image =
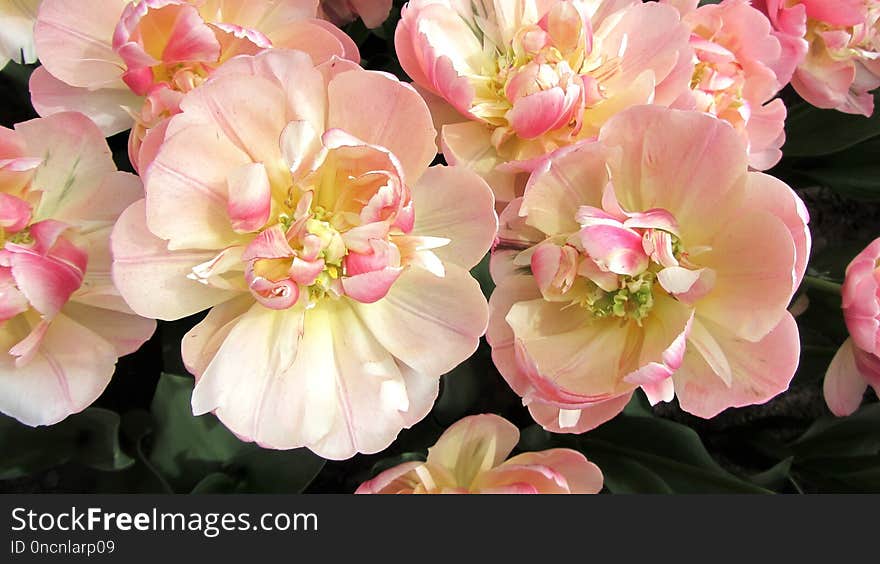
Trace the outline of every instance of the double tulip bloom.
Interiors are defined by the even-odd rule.
[[[767,14],[784,46],[800,61],[791,83],[800,96],[817,107],[835,109],[843,112],[871,116],[874,108],[873,96],[870,91],[880,86],[880,0],[839,0],[832,2],[825,0],[756,0],[753,4]]]
[[[488,321],[487,304],[476,281],[467,272],[488,252],[497,228],[492,192],[477,175],[463,169],[428,167],[436,154],[435,134],[428,109],[415,90],[384,73],[370,72],[339,58],[316,67],[306,53],[276,49],[231,60],[181,102],[181,113],[172,118],[154,161],[144,174],[146,198],[124,211],[113,233],[114,280],[135,311],[150,318],[177,319],[213,306],[208,316],[183,339],[183,360],[197,379],[192,402],[195,414],[212,412],[239,437],[273,448],[307,447],[327,458],[338,459],[385,449],[402,429],[422,419],[434,405],[440,377],[473,353]]]
[[[545,156],[572,143],[595,136],[609,118],[626,107],[639,104],[669,105],[686,91],[693,71],[688,28],[681,22],[677,10],[670,6],[633,0],[551,0],[543,3],[535,0],[464,2],[448,0],[411,0],[404,9],[394,39],[401,66],[425,94],[441,131],[441,147],[447,162],[475,169],[491,184],[499,201],[508,202],[520,191],[518,173],[531,170]]]
[[[598,493],[602,489],[603,479],[601,471],[580,453],[569,449],[553,449],[545,451],[523,453],[505,460],[519,440],[519,431],[514,425],[499,416],[487,414],[467,417],[450,426],[429,451],[426,462],[411,462],[402,464],[385,471],[359,487],[355,494],[584,494]]]
[[[652,404],[677,397],[683,410],[708,419],[725,409],[765,402],[787,388],[797,366],[799,353],[798,329],[786,308],[803,275],[810,246],[806,209],[788,185],[762,173],[748,172],[743,140],[729,124],[704,114],[644,106],[624,111],[607,122],[597,141],[582,143],[547,160],[531,175],[523,197],[512,202],[502,215],[500,242],[493,255],[492,274],[498,285],[490,301],[491,320],[487,336],[498,368],[541,425],[555,432],[584,432],[620,413],[636,388],[642,387]]]
[[[781,148],[785,140],[784,125],[786,110],[784,103],[776,95],[790,80],[798,60],[797,54],[784,50],[781,42],[774,34],[768,19],[745,0],[725,0],[718,4],[707,4],[697,8],[698,0],[668,0],[681,10],[683,21],[691,31],[690,43],[693,50],[693,72],[689,90],[672,106],[681,109],[691,109],[712,114],[731,123],[746,141],[749,154],[749,165],[756,170],[765,170],[776,164],[782,156]]]
[[[135,316],[116,291],[111,283],[110,232],[119,213],[142,195],[141,182],[133,175],[117,171],[102,133],[81,114],[65,113],[18,124],[14,130],[0,128],[0,411],[30,426],[54,424],[91,404],[109,384],[118,357],[136,351],[154,332],[155,322]]]
[[[178,112],[181,99],[226,61],[239,54],[254,54],[272,47],[303,49],[318,63],[337,56],[359,61],[357,48],[348,36],[329,22],[316,18],[318,0],[52,0],[42,0],[34,32],[42,66],[33,73],[30,84],[33,106],[43,116],[70,109],[90,116],[108,136],[132,128],[129,146],[130,161],[138,170],[145,168],[148,158],[140,153],[150,129],[159,128],[155,144],[161,140],[167,119]],[[153,147],[146,152],[151,157]]]
[[[833,358],[826,375],[823,392],[827,403],[834,415],[843,416],[853,413],[861,403],[865,391],[869,385],[876,391],[880,391],[880,239],[876,239],[852,260],[847,269],[842,291],[842,305],[844,317],[850,335]]]

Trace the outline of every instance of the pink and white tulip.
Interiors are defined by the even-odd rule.
[[[792,190],[778,179],[748,169],[743,139],[730,124],[702,113],[644,106],[629,109],[610,119],[595,142],[584,142],[552,157],[532,173],[523,197],[512,202],[501,216],[500,242],[493,253],[492,274],[498,285],[490,301],[490,324],[487,336],[498,369],[540,424],[554,432],[583,432],[607,421],[622,410],[639,386],[652,404],[677,397],[683,410],[706,419],[728,408],[762,403],[786,390],[798,364],[799,340],[796,324],[786,308],[804,273],[810,245],[806,208]]]
[[[677,10],[670,6],[636,0],[533,0],[462,2],[451,0],[411,0],[405,7],[395,35],[395,46],[401,65],[425,95],[441,132],[441,149],[448,163],[467,166],[479,172],[492,186],[499,201],[508,202],[521,192],[522,172],[531,170],[543,157],[576,142],[596,136],[600,127],[613,115],[630,106],[650,103],[668,106],[687,90],[693,71],[688,29],[680,20]]]
[[[163,130],[166,119],[177,113],[182,96],[197,86],[221,64],[238,54],[254,54],[271,47],[299,49],[309,53],[317,64],[335,56],[359,60],[357,47],[342,31],[317,17],[317,0],[77,0],[43,0],[35,28],[36,44],[43,67],[33,73],[30,85],[34,107],[43,116],[70,109],[89,115],[108,136],[132,128],[129,149],[131,163],[139,170],[144,169],[155,149],[146,137],[151,128]],[[141,155],[142,145],[148,149]]]
[[[464,169],[428,166],[435,155],[435,133],[426,104],[413,89],[385,73],[367,71],[339,58],[316,67],[306,53],[276,49],[230,60],[201,86],[185,96],[145,177],[146,198],[124,212],[113,233],[114,278],[132,309],[151,318],[176,319],[213,307],[207,317],[183,339],[183,360],[197,379],[192,402],[195,415],[213,411],[238,437],[280,450],[305,446],[327,458],[340,459],[385,449],[401,430],[425,417],[437,396],[439,378],[473,353],[487,325],[488,308],[479,286],[468,272],[491,247],[497,227],[491,191],[478,176]]]
[[[67,113],[17,124],[14,130],[0,128],[0,338],[0,411],[30,426],[51,425],[89,406],[109,384],[118,357],[136,351],[153,333],[156,323],[133,315],[111,283],[110,233],[117,216],[130,204],[143,196],[140,181],[133,175],[117,171],[107,144],[98,128],[81,114]]]
[[[33,30],[38,7],[41,0],[11,0],[0,3],[0,69],[3,69],[10,60],[23,64],[31,64],[37,61]]]
[[[681,109],[692,109],[712,114],[731,123],[744,138],[748,146],[750,166],[757,170],[766,170],[776,164],[782,156],[781,147],[785,141],[784,124],[786,109],[784,103],[775,96],[789,81],[798,60],[794,55],[784,50],[765,15],[751,6],[747,0],[725,0],[719,4],[708,4],[697,8],[698,0],[673,1],[682,11],[683,20],[691,30],[691,45],[694,51],[694,71],[689,92],[674,106]]]
[[[876,392],[880,392],[880,237],[857,255],[848,266],[842,290],[842,305],[844,317],[850,336],[836,353],[827,371],[824,383],[824,393],[827,405],[835,415],[844,416],[851,414],[860,406],[866,387],[871,386]]]
[[[880,0],[842,0],[834,2],[827,0],[756,0],[752,3],[768,15],[783,45],[801,61],[790,82],[798,94],[814,106],[869,116],[873,113],[874,103],[871,91],[880,86]]]
[[[382,25],[388,17],[392,8],[393,0],[321,0],[320,11],[325,18],[337,25],[343,25],[360,17],[367,28],[376,28]]]
[[[355,493],[360,494],[594,494],[602,490],[603,476],[599,468],[580,453],[569,449],[553,449],[544,451],[523,453],[507,459],[519,440],[519,429],[498,415],[482,414],[463,418],[448,428],[429,451],[426,462],[408,462],[389,469],[360,486]]]

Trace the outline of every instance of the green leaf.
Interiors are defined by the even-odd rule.
[[[314,478],[323,466],[324,460],[305,449],[282,451],[263,449],[252,443],[242,442],[224,427],[213,415],[193,416],[190,404],[193,382],[191,377],[162,374],[151,406],[156,427],[153,444],[149,457],[151,463],[176,491],[193,491],[211,474],[226,473],[235,483],[234,490],[242,492],[295,493],[302,491]]]
[[[38,65],[21,64],[11,61],[0,70],[0,74],[7,78],[21,90],[25,92],[29,91],[29,86],[30,76]]]
[[[774,173],[785,177],[785,179],[795,185],[806,186],[813,184],[827,187],[841,195],[855,199],[873,201],[880,199],[880,179],[877,174],[880,170],[876,156],[880,150],[880,134],[838,153],[822,157],[784,158],[778,170],[774,169]]]
[[[763,472],[752,475],[749,479],[752,483],[765,488],[773,490],[781,489],[785,485],[789,478],[793,459],[793,457],[788,457]]]
[[[78,444],[74,456],[75,460],[91,468],[107,471],[113,471],[129,467],[135,461],[121,450],[119,438],[120,432],[120,419],[119,415],[111,411],[99,408],[90,408],[73,417],[72,424],[76,427]]]
[[[580,450],[601,468],[606,477],[606,485],[611,492],[643,493],[771,493],[766,489],[752,484],[728,472],[717,463],[706,450],[696,432],[686,426],[660,418],[620,415],[611,421],[581,436],[576,440]]]
[[[824,492],[851,493],[880,493],[880,455],[869,455],[864,456],[813,458],[799,465],[798,473]]]
[[[839,457],[872,456],[880,453],[880,402],[863,406],[851,416],[842,418],[826,417],[818,420],[800,437],[789,446],[799,461],[817,457]]]
[[[635,416],[652,417],[653,413],[649,402],[643,391],[639,389],[634,392],[628,404],[624,407],[623,412],[626,415]]]
[[[244,493],[299,493],[314,480],[325,464],[324,460],[305,448],[284,451],[263,449],[251,443],[247,443],[232,461],[228,468],[241,479],[236,491]]]
[[[220,472],[216,472],[206,476],[195,486],[191,492],[193,494],[206,494],[231,493],[235,491],[236,487],[236,483],[231,477],[224,473]]]
[[[791,108],[786,121],[786,142],[782,149],[786,157],[813,157],[829,155],[845,150],[874,137],[880,135],[880,115],[876,114],[870,118],[859,115],[846,114],[835,110],[823,110],[805,103]],[[874,94],[876,103],[880,106],[880,92]]]
[[[608,491],[618,494],[666,494],[675,493],[673,489],[666,483],[660,475],[636,460],[613,456],[605,456],[599,455],[593,462],[599,465],[605,478],[604,484]]]
[[[479,283],[484,295],[488,298],[494,290],[495,286],[490,274],[489,267],[491,255],[487,254],[478,264],[471,269],[470,273]]]
[[[98,470],[115,471],[129,467],[135,461],[122,451],[119,440],[120,418],[116,413],[101,408],[90,408],[78,414],[74,414],[54,426],[33,428],[21,424],[11,418],[5,417],[0,418],[0,441],[4,446],[2,459],[0,463],[0,479],[9,479],[25,476],[70,462],[75,462]]]
[[[847,165],[838,158],[836,162],[824,164],[808,169],[795,169],[802,177],[815,184],[829,188],[844,196],[859,200],[870,201],[880,200],[880,164],[865,164]]]

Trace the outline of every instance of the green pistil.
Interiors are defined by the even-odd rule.
[[[285,233],[289,230],[295,219],[289,215],[285,213],[279,215],[278,220],[282,228]]]
[[[615,317],[622,319],[632,319],[639,323],[645,319],[652,308],[654,303],[653,293],[654,273],[647,271],[636,276],[622,276],[622,287],[616,291],[608,292],[596,287],[582,300],[581,305],[591,312],[594,317],[599,318]]]
[[[673,255],[675,259],[680,261],[683,253],[684,249],[680,238],[672,234],[670,234],[672,242],[672,249]]]
[[[14,233],[8,240],[14,244],[23,245],[28,245],[33,243],[33,239],[31,235],[27,229]]]

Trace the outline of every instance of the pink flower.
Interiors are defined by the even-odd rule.
[[[842,305],[845,321],[850,335],[833,358],[825,377],[824,392],[826,402],[834,415],[843,416],[851,414],[858,408],[868,384],[876,391],[880,390],[880,237],[857,255],[848,266],[842,290]]]
[[[820,108],[836,109],[843,112],[870,116],[873,112],[873,96],[869,93],[880,85],[880,0],[840,0],[832,3],[827,0],[754,0],[755,7],[767,13],[784,47],[798,58],[799,63],[791,81],[792,86],[808,102]]]
[[[576,451],[568,449],[554,449],[538,452],[523,453],[505,460],[519,440],[519,432],[516,426],[496,415],[482,414],[463,418],[448,428],[428,452],[427,461],[405,463],[384,471],[371,480],[362,484],[355,493],[360,494],[581,494],[597,493],[602,489],[603,477],[598,467]]]
[[[782,156],[780,148],[785,141],[784,124],[786,109],[782,100],[773,98],[789,80],[798,59],[784,51],[766,16],[749,5],[748,0],[725,0],[719,4],[708,4],[697,8],[697,0],[678,1],[684,21],[690,27],[695,67],[690,91],[674,106],[683,109],[692,109],[712,114],[731,123],[744,138],[748,146],[750,166],[758,170],[765,170],[776,164]]]
[[[606,123],[597,141],[582,143],[554,156],[532,173],[523,198],[512,201],[501,217],[500,243],[493,253],[492,274],[498,285],[490,301],[490,323],[487,335],[496,365],[537,421],[552,432],[584,432],[619,413],[637,387],[642,387],[652,404],[677,397],[684,411],[709,419],[726,408],[763,403],[787,389],[799,361],[798,329],[786,308],[803,275],[810,246],[806,207],[786,184],[762,173],[748,172],[743,140],[729,124],[701,113],[645,106],[627,110]]]
[[[155,322],[134,316],[111,284],[110,231],[119,213],[142,195],[141,182],[133,175],[116,171],[109,148],[97,127],[81,114],[64,113],[17,124],[14,130],[0,128],[0,339],[4,353],[0,354],[0,411],[30,426],[54,424],[90,405],[104,390],[113,374],[117,358],[134,351],[154,333]]]
[[[145,168],[163,134],[166,119],[177,113],[182,96],[197,86],[222,63],[238,54],[253,54],[271,47],[299,49],[308,52],[317,63],[338,56],[359,61],[357,47],[342,31],[327,22],[316,18],[317,0],[71,0],[43,0],[36,25],[35,39],[43,67],[33,73],[30,85],[34,107],[43,116],[70,110],[80,111],[91,117],[107,136],[132,128],[129,151],[131,163],[140,171]],[[147,131],[159,129],[159,140],[147,140]],[[146,151],[141,155],[141,145],[147,145]]]
[[[531,170],[544,156],[581,140],[592,138],[610,117],[628,106],[650,103],[668,105],[686,91],[693,72],[692,53],[688,43],[689,30],[680,21],[678,12],[670,6],[633,0],[517,0],[513,2],[454,2],[450,0],[411,0],[405,7],[395,35],[396,50],[402,66],[425,95],[438,125],[442,125],[441,144],[446,161],[474,169],[491,184],[499,201],[508,202],[521,192],[522,172]]]
[[[21,64],[28,63],[34,63],[37,59],[34,44],[33,29],[38,7],[41,0],[19,0],[0,3],[0,19],[3,23],[0,27],[0,70],[11,60],[15,61]]]
[[[392,0],[321,0],[319,10],[325,18],[337,25],[342,25],[350,22],[360,17],[367,28],[376,28],[382,25],[388,17],[393,4]]]
[[[487,305],[477,283],[467,272],[489,249],[497,227],[491,192],[481,179],[463,168],[427,167],[435,156],[434,131],[427,106],[413,89],[384,73],[366,71],[339,58],[316,67],[304,52],[272,50],[230,60],[199,88],[186,95],[145,178],[147,197],[124,212],[113,233],[114,278],[133,310],[152,318],[177,319],[213,306],[208,316],[183,339],[183,358],[197,380],[193,398],[194,414],[213,412],[239,437],[273,448],[307,447],[326,458],[343,459],[357,452],[377,452],[388,446],[400,430],[425,417],[437,396],[439,378],[473,353],[488,321]]]

